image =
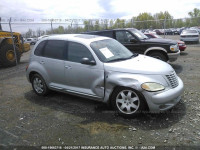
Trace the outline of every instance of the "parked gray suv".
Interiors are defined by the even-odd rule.
[[[177,104],[180,101],[183,90],[183,82],[176,74],[172,67],[168,64],[160,60],[146,56],[133,53],[117,41],[111,38],[92,35],[72,35],[60,35],[50,36],[43,39],[36,44],[32,51],[29,64],[26,72],[27,78],[32,84],[33,89],[35,93],[42,96],[47,94],[51,90],[63,92],[100,101],[109,104],[123,116],[134,116],[143,110],[148,109],[152,112],[160,112],[171,108]]]

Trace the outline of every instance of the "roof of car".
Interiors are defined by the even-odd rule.
[[[82,32],[86,34],[89,33],[102,32],[112,31],[121,30],[127,30],[136,29],[134,28],[119,28],[115,29],[110,29],[104,30],[94,31]]]
[[[81,42],[92,43],[90,42],[106,39],[110,39],[107,37],[99,36],[95,35],[79,34],[62,34],[58,35],[52,35],[46,38],[43,39],[53,40],[57,39],[55,40],[66,40],[79,42],[83,43]]]

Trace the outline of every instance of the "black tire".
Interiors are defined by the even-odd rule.
[[[147,110],[147,105],[145,100],[141,93],[137,91],[130,88],[124,87],[120,87],[116,89],[115,89],[112,94],[111,99],[111,104],[112,108],[116,110],[118,114],[126,118],[131,118],[135,117],[139,115],[145,110]],[[123,99],[122,93],[124,94],[124,98]]]
[[[6,44],[2,46],[0,50],[0,64],[4,67],[9,67],[14,66],[16,65],[16,61],[14,51],[13,45],[9,44]],[[20,51],[19,51],[18,47],[15,47],[17,59],[18,64],[19,63],[21,55]]]
[[[168,61],[167,58],[163,53],[159,52],[153,52],[149,54],[149,56],[154,58],[159,59],[166,62]]]
[[[48,94],[49,92],[49,90],[46,84],[44,79],[43,79],[41,75],[37,74],[34,74],[31,79],[32,87],[35,93],[40,96],[44,96]]]

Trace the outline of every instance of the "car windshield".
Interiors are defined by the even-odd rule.
[[[182,34],[183,32],[184,34],[187,33],[197,33],[197,31],[195,30],[183,30]]]
[[[130,51],[125,47],[117,41],[113,39],[104,39],[106,40],[95,41],[90,44],[91,47],[94,51],[98,57],[102,62],[109,62],[120,61],[132,58],[133,57],[137,56],[137,54],[135,54]]]
[[[149,38],[140,31],[136,29],[130,29],[131,32],[141,40],[146,39],[147,39]]]

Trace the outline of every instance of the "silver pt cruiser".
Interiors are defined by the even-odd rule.
[[[150,110],[152,112],[160,112],[171,108],[177,104],[180,101],[184,86],[182,81],[176,74],[173,68],[168,64],[160,60],[146,56],[132,53],[120,43],[113,39],[105,37],[90,35],[84,35],[72,34],[70,35],[56,35],[47,37],[39,41],[35,46],[32,51],[29,64],[26,72],[27,78],[32,84],[33,89],[35,93],[42,96],[47,94],[50,90],[54,90],[68,93],[91,99],[97,100],[106,103],[111,104],[114,109],[120,114],[124,116],[133,116],[146,109]]]

